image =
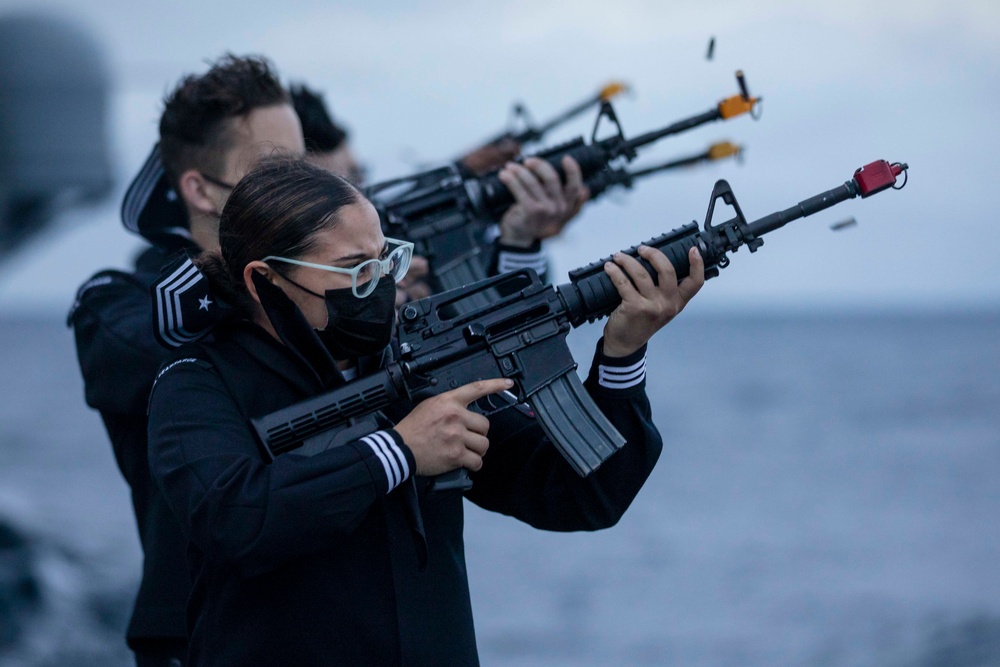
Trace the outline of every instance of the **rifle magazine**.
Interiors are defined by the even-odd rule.
[[[568,462],[581,477],[589,475],[626,443],[625,439],[603,414],[587,392],[575,371],[570,371],[535,392],[529,399],[545,432]]]

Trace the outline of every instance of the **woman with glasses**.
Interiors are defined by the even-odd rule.
[[[658,288],[634,259],[618,258],[607,268],[624,299],[607,324],[585,387],[628,443],[591,476],[582,479],[566,464],[528,410],[509,409],[488,418],[467,409],[478,398],[508,389],[507,380],[483,380],[413,404],[404,402],[343,428],[329,449],[308,455],[291,451],[272,460],[264,456],[249,421],[339,385],[386,363],[392,355],[394,285],[406,272],[413,245],[384,237],[374,207],[347,181],[300,160],[268,159],[237,183],[220,218],[220,252],[199,257],[197,264],[212,286],[203,303],[223,299],[238,313],[218,322],[209,338],[183,347],[159,372],[149,405],[150,464],[153,476],[185,530],[194,589],[188,608],[189,665],[478,665],[463,545],[463,498],[547,530],[596,530],[616,523],[651,471],[662,449],[644,390],[646,340],[682,308],[700,286],[700,257],[692,256],[692,278],[678,286],[671,264],[657,250],[641,252],[661,273]],[[466,492],[432,490],[431,477],[462,467],[469,469],[474,486]]]

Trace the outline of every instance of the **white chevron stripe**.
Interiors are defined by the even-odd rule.
[[[626,389],[640,384],[646,377],[645,356],[641,361],[626,367],[621,367],[601,365],[598,368],[598,384],[603,387],[613,389]]]
[[[362,441],[368,444],[382,464],[388,481],[387,493],[392,491],[410,476],[410,470],[404,454],[390,435],[383,431],[378,431],[363,437]]]
[[[134,181],[128,193],[125,204],[125,224],[130,230],[138,232],[138,219],[153,190],[165,172],[160,156],[159,146],[156,146]]]
[[[372,450],[376,456],[381,462],[383,466],[388,482],[388,486],[387,493],[394,489],[398,483],[395,478],[393,471],[385,454],[380,445],[371,436],[367,436],[362,439]]]
[[[645,356],[634,364],[627,366],[617,366],[603,365],[600,367],[606,369],[612,373],[628,373],[645,367],[646,362],[646,358]]]
[[[156,287],[156,305],[158,316],[158,327],[163,340],[177,347],[198,337],[184,330],[180,302],[180,294],[203,278],[197,267],[188,259],[164,281]]]
[[[547,268],[547,255],[544,253],[525,254],[502,251],[498,254],[497,268],[500,273],[504,273],[526,268],[534,269],[538,273],[544,273]]]
[[[381,439],[388,452],[392,454],[399,467],[401,475],[400,480],[401,482],[408,478],[410,474],[409,468],[405,456],[391,436],[383,431],[379,431],[371,435]]]
[[[386,457],[392,470],[395,482],[393,486],[397,486],[402,481],[402,477],[398,462],[394,455],[382,439],[378,437],[378,432],[370,436],[372,440],[377,443]]]
[[[514,263],[520,263],[524,264],[531,263],[537,263],[546,260],[547,255],[543,252],[533,253],[519,253],[507,251],[500,251],[500,257]]]

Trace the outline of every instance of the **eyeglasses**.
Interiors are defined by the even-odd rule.
[[[384,275],[391,276],[395,283],[402,279],[408,271],[414,248],[414,243],[386,238],[385,258],[379,259],[368,259],[349,269],[273,256],[265,257],[262,261],[278,261],[290,264],[350,275],[352,282],[352,292],[356,298],[364,298],[373,292],[380,278]]]

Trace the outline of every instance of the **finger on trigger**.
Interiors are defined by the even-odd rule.
[[[513,386],[513,382],[505,378],[497,378],[493,379],[480,380],[461,386],[448,393],[452,394],[466,406],[485,396],[504,391]]]

